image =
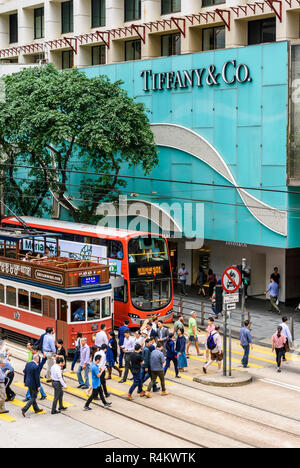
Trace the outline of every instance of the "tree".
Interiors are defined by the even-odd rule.
[[[121,87],[121,81],[113,83],[105,76],[89,78],[80,70],[57,71],[52,64],[47,66],[29,68],[4,78],[6,89],[6,101],[0,104],[0,147],[6,160],[0,167],[4,172],[4,178],[9,184],[9,195],[15,197],[16,206],[20,214],[38,214],[48,208],[44,198],[54,192],[60,203],[67,207],[76,222],[93,222],[97,220],[96,211],[99,203],[115,200],[125,183],[120,177],[121,167],[125,164],[130,167],[141,165],[145,174],[149,174],[158,161],[157,151],[144,105],[129,97]],[[33,167],[28,174],[27,180],[18,181],[19,171],[16,167],[21,162]],[[75,184],[71,185],[74,178],[69,170],[91,172],[91,176],[82,178]],[[28,202],[28,192],[35,194],[34,202]],[[97,176],[92,173],[102,174]]]

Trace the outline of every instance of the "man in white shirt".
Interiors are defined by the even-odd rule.
[[[64,365],[64,360],[61,356],[56,359],[56,364],[53,365],[51,369],[51,373],[52,385],[54,389],[54,397],[51,414],[58,414],[62,411],[66,410],[67,408],[63,406],[63,388],[67,388],[67,386],[63,379],[62,372]],[[59,401],[59,408],[57,411],[57,404]]]
[[[135,339],[131,336],[129,331],[126,331],[124,335],[125,337],[123,346],[121,346],[125,356],[125,369],[123,377],[120,383],[125,383],[128,377],[128,375],[130,368],[130,359],[131,353],[135,352],[134,351],[135,343]]]
[[[293,339],[288,325],[288,319],[285,315],[282,319],[282,323],[280,325],[282,328],[282,333],[285,337],[286,336],[287,341],[286,342],[286,347],[288,351],[288,348],[292,347],[293,343]],[[287,361],[286,358],[286,350],[283,355],[283,361]]]
[[[96,334],[95,345],[96,346],[99,348],[101,348],[103,344],[109,345],[108,344],[108,338],[106,332],[106,326],[107,325],[103,324],[101,326],[101,331]]]

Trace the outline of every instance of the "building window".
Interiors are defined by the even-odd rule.
[[[206,28],[202,30],[202,50],[205,51],[212,50],[221,49],[225,48],[225,27],[221,26],[221,27]]]
[[[44,37],[44,7],[40,8],[34,9],[34,39],[39,39]]]
[[[140,60],[141,58],[141,40],[135,40],[133,41],[126,41],[125,44],[125,61]]]
[[[65,2],[64,1],[61,5],[61,17],[62,29],[62,33],[68,33],[73,32],[73,0]]]
[[[167,14],[179,12],[181,11],[181,0],[162,0],[161,3],[161,10],[162,14]]]
[[[70,69],[73,67],[74,63],[74,55],[73,51],[63,51],[62,54],[62,69]]]
[[[260,20],[254,21],[248,21],[248,45],[261,44],[259,43],[276,42],[276,18],[271,18],[269,19]]]
[[[92,47],[92,65],[98,65],[105,64],[106,62],[106,49],[105,45],[100,45],[102,46],[96,46]]]
[[[169,35],[163,35],[161,41],[162,56],[165,56],[180,55],[181,51],[181,35],[179,34],[171,34]]]
[[[105,26],[106,22],[106,4],[105,0],[92,0],[92,28],[100,27]]]
[[[125,14],[125,22],[130,21],[138,20],[141,19],[141,0],[125,0],[125,6],[124,4]]]
[[[202,0],[202,7],[205,7],[217,5],[226,3],[226,0]]]
[[[9,42],[12,43],[17,43],[18,41],[18,15],[16,14],[13,14],[9,15]]]

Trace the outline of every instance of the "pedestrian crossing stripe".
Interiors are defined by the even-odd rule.
[[[16,419],[12,417],[8,414],[0,414],[0,420],[2,420],[6,422],[16,422]]]
[[[190,356],[191,359],[196,360],[201,362],[206,363],[206,360],[202,358],[194,356]],[[249,367],[251,367],[259,369],[265,369],[263,368],[265,367],[261,366],[255,364],[249,363]],[[241,361],[237,359],[232,358],[232,362],[240,363]]]
[[[107,386],[107,388],[108,392],[118,396],[122,396],[126,395],[126,392],[124,392],[109,386]],[[64,375],[72,380],[77,381],[77,378],[70,372],[64,372]],[[80,396],[86,396],[85,397],[87,396],[86,392],[80,389],[75,389],[74,387],[69,387],[68,385],[68,390],[71,388],[72,390],[81,391],[81,392],[83,395]],[[80,395],[78,393],[79,397]]]
[[[180,377],[186,380],[193,381],[193,377],[192,377],[188,375],[182,375],[184,374],[179,372]],[[166,371],[175,376],[177,374],[172,370],[168,369],[168,371]],[[174,385],[174,382],[171,383]]]
[[[23,389],[27,390],[27,387],[21,382],[17,382],[13,384],[13,385]],[[63,406],[67,408],[71,407],[75,406],[74,405],[65,401],[63,401]],[[55,397],[51,395],[47,395],[47,397],[45,401],[47,400],[53,402],[54,398]]]
[[[23,407],[27,404],[21,401],[22,400],[15,399],[14,400],[9,402],[11,404],[15,406],[21,408],[25,408]],[[47,411],[43,410],[42,412],[38,413],[38,415],[43,414],[47,414]],[[31,408],[28,410],[34,413],[34,410]]]

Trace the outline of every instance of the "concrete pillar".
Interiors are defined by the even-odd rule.
[[[281,24],[278,18],[276,18],[276,41],[299,39],[299,12],[293,12],[287,11],[285,3],[283,1],[283,20]]]
[[[79,46],[78,48],[77,55],[74,55],[74,66],[78,67],[79,68],[89,66],[93,65],[92,64],[92,48],[88,46]]]
[[[191,53],[200,52],[202,49],[202,29],[200,28],[190,28],[186,38],[182,43],[184,46],[184,52],[182,49],[182,53]]]
[[[9,15],[0,15],[0,49],[4,49],[9,47]]]
[[[53,63],[56,68],[60,70],[61,68],[62,70],[62,52],[60,51],[49,51],[49,62]]]
[[[45,41],[56,39],[61,36],[61,3],[50,0],[45,0],[44,6],[45,28]]]
[[[82,34],[87,32],[91,30],[91,0],[73,0],[74,16],[74,32],[77,34]]]
[[[34,10],[32,9],[24,8],[20,7],[18,10],[18,42],[21,44],[31,44],[34,40]]]
[[[112,40],[111,42],[111,46],[108,52],[108,63],[113,63],[124,62],[125,60],[125,45],[124,41],[116,40]]]
[[[106,28],[108,29],[120,27],[123,25],[124,21],[124,1],[106,0],[106,18],[107,24]]]
[[[158,19],[161,15],[161,0],[144,0],[142,3],[142,20],[146,22],[154,21]]]
[[[150,34],[146,36],[146,43],[142,45],[142,59],[150,59],[161,56],[161,35]]]
[[[202,7],[202,0],[181,0],[181,11],[182,15],[188,15],[194,13],[199,13]]]
[[[226,48],[240,47],[248,45],[248,21],[235,20],[232,16],[231,22],[231,26],[230,31],[225,27],[225,44]]]

